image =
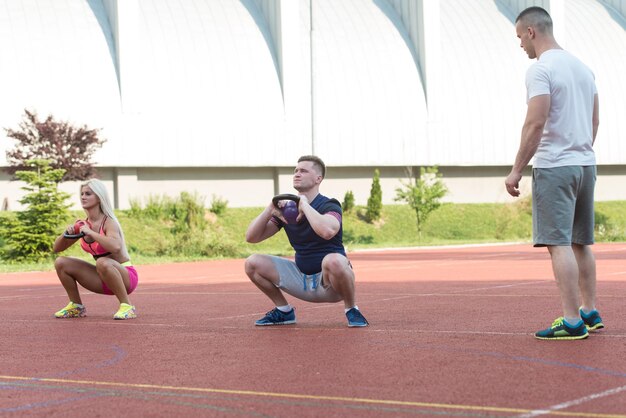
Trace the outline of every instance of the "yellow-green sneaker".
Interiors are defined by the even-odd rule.
[[[544,330],[538,331],[535,335],[536,339],[549,340],[576,340],[588,338],[589,334],[583,321],[579,320],[578,324],[574,325],[569,324],[563,317],[559,317],[552,323],[551,327]]]
[[[73,302],[69,302],[67,306],[60,310],[54,313],[55,318],[71,318],[86,317],[86,307],[80,305]]]
[[[113,318],[117,320],[119,320],[132,319],[137,317],[135,309],[135,307],[131,305],[125,303],[121,303],[119,308],[117,312],[114,314]]]

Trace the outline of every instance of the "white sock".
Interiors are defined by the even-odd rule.
[[[293,309],[291,305],[290,304],[286,304],[288,305],[280,306],[275,307],[280,311],[284,313],[288,313],[289,312]]]
[[[350,309],[354,308],[358,310],[359,310],[358,305],[354,305],[354,306],[349,308],[345,308],[344,311],[346,314]]]

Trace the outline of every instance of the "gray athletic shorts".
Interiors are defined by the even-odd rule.
[[[573,244],[590,245],[594,243],[594,192],[596,177],[596,166],[565,166],[552,168],[533,168],[532,196],[533,216],[533,242],[535,247],[548,246],[569,246]]]
[[[279,284],[277,287],[294,297],[310,302],[327,302],[332,303],[341,301],[342,297],[328,284],[322,285],[322,272],[316,274],[308,275],[301,272],[294,261],[275,256],[270,256],[279,275]]]

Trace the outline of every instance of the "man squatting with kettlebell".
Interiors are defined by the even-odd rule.
[[[246,241],[250,243],[259,243],[275,235],[283,227],[295,252],[295,261],[280,257],[261,254],[253,254],[245,261],[245,271],[250,279],[276,306],[254,324],[258,326],[294,324],[296,320],[294,308],[288,303],[282,291],[299,299],[311,302],[335,303],[343,300],[349,327],[366,327],[368,322],[359,310],[355,300],[355,276],[350,263],[346,255],[342,240],[342,211],[340,203],[319,193],[319,187],[325,176],[326,166],[319,157],[308,155],[299,158],[293,177],[293,186],[299,193],[291,198],[298,201],[298,214],[295,222],[289,222],[280,210],[286,206],[287,200],[273,201],[250,224],[246,232]]]

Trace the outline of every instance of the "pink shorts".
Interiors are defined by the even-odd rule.
[[[135,290],[138,284],[138,274],[136,270],[133,266],[124,266],[127,271],[129,275],[130,288],[128,289],[127,293],[130,294]],[[102,283],[103,293],[108,295],[112,295],[114,294],[107,286],[103,281]]]

